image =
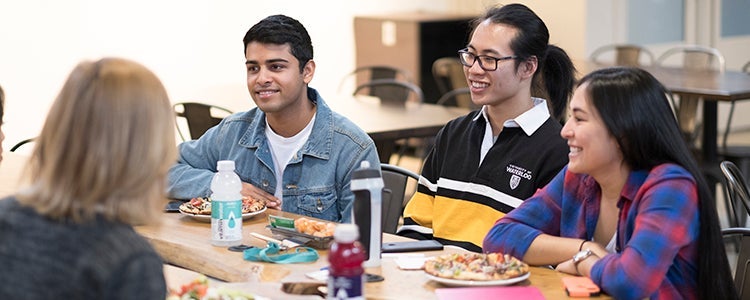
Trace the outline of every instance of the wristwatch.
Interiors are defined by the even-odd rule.
[[[587,248],[587,249],[581,251],[577,253],[573,256],[573,262],[576,267],[578,263],[584,260],[590,256],[594,254],[593,253],[591,250]]]

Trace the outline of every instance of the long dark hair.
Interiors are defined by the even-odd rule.
[[[698,241],[698,291],[700,299],[736,299],[737,296],[727,259],[716,210],[715,200],[692,154],[682,136],[668,101],[666,89],[649,73],[638,68],[616,67],[594,71],[581,79],[579,85],[588,83],[587,92],[592,106],[597,110],[609,132],[615,137],[622,152],[626,164],[635,170],[648,170],[662,163],[673,163],[681,166],[691,173],[697,183],[700,227]]]
[[[476,28],[480,23],[490,19],[492,23],[508,25],[518,29],[518,35],[511,41],[510,46],[516,56],[516,69],[524,61],[535,55],[538,60],[538,67],[533,77],[532,84],[532,92],[541,97],[548,96],[552,106],[553,116],[559,120],[563,119],[569,97],[572,93],[575,82],[575,68],[570,58],[564,50],[556,46],[549,44],[549,32],[545,24],[532,10],[521,4],[510,4],[502,6],[497,6],[489,9],[484,16],[474,20],[472,28]],[[542,76],[537,76],[540,72]]]

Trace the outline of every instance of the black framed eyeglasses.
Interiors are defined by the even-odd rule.
[[[498,66],[498,62],[501,61],[510,60],[518,58],[518,56],[514,55],[498,58],[490,56],[484,55],[476,55],[470,52],[467,48],[458,51],[460,62],[465,66],[469,67],[473,66],[476,61],[478,61],[481,68],[486,71],[495,71]]]

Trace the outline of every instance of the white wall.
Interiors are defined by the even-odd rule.
[[[6,135],[3,147],[5,151],[18,141],[38,134],[51,104],[68,74],[79,61],[107,56],[119,56],[135,60],[147,66],[161,78],[173,102],[191,100],[211,102],[237,110],[243,110],[253,105],[246,91],[242,38],[249,27],[268,15],[282,13],[298,19],[307,27],[313,41],[317,71],[311,86],[319,89],[324,95],[335,93],[340,78],[354,67],[353,16],[357,14],[416,10],[441,11],[448,9],[448,0],[377,0],[320,0],[316,1],[294,0],[261,1],[241,0],[204,1],[198,0],[134,0],[126,1],[104,0],[26,0],[22,1],[0,0],[0,84],[6,92],[6,105],[3,129]]]
[[[532,8],[548,24],[552,42],[565,49],[573,59],[584,59],[597,46],[624,39],[623,21],[615,18],[623,0],[573,0],[559,1],[537,0],[504,1],[490,0],[282,0],[270,1],[234,0],[209,1],[197,0],[134,0],[126,1],[104,0],[26,0],[22,1],[0,0],[0,82],[7,95],[3,130],[7,136],[2,146],[6,151],[16,142],[38,134],[48,109],[67,75],[80,60],[112,56],[126,57],[140,62],[153,70],[163,81],[173,102],[191,100],[210,102],[236,110],[244,110],[253,105],[246,91],[242,38],[247,29],[265,16],[280,13],[295,17],[304,24],[312,37],[317,65],[316,75],[311,84],[329,98],[336,92],[340,78],[354,67],[353,17],[357,15],[394,12],[429,11],[467,13],[481,13],[486,7],[499,3],[521,2]],[[315,12],[326,9],[324,15]]]

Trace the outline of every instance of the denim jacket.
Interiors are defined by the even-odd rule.
[[[282,210],[294,213],[332,221],[350,223],[354,196],[350,189],[351,172],[359,167],[362,160],[368,160],[371,166],[379,166],[379,160],[374,142],[364,131],[349,120],[330,109],[315,89],[308,88],[308,97],[318,106],[312,131],[308,139],[289,162],[283,174],[283,193]],[[243,180],[274,195],[276,182],[272,155],[265,132],[265,113],[257,108],[234,114],[225,118],[216,126],[210,129],[198,139],[180,144],[178,162],[168,172],[168,194],[170,198],[183,199],[210,195],[210,185],[218,160],[235,160],[237,174]]]

